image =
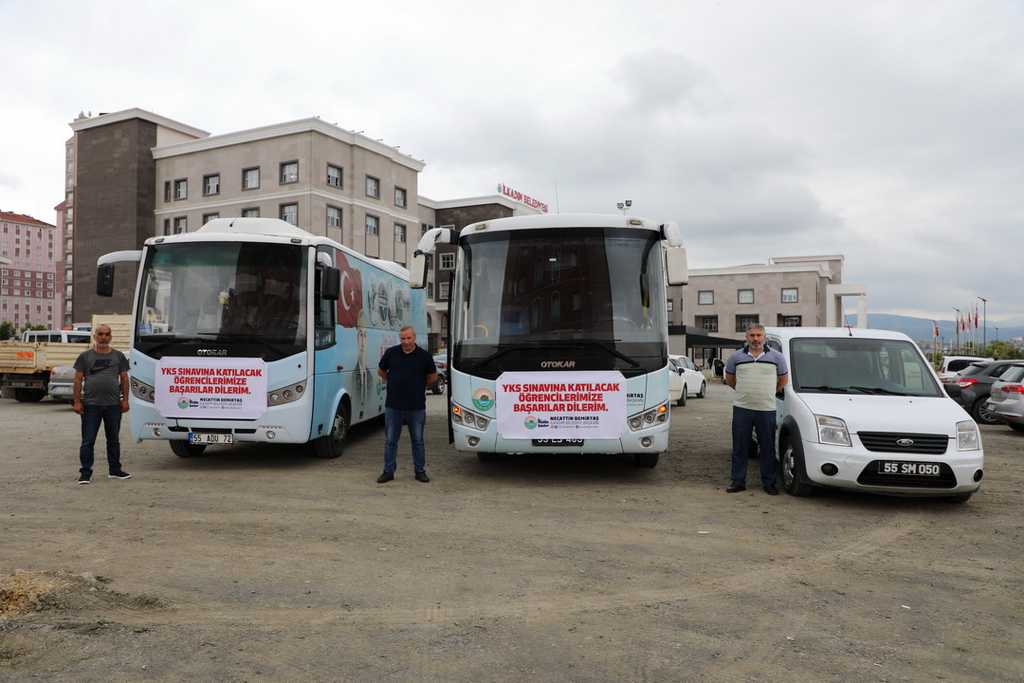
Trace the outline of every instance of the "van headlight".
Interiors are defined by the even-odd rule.
[[[668,420],[669,411],[667,402],[645,411],[632,415],[627,420],[628,425],[632,431],[637,431],[664,423]]]
[[[981,446],[980,435],[976,423],[971,420],[966,421],[957,422],[957,441],[958,449],[962,451],[967,451],[980,450]]]
[[[130,378],[130,389],[133,396],[142,401],[150,403],[154,403],[154,388],[151,386],[134,378]]]
[[[819,442],[823,444],[852,447],[850,435],[846,424],[844,420],[835,417],[822,415],[815,415],[816,422],[818,433]]]

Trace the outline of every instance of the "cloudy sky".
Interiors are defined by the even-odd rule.
[[[218,134],[313,115],[382,140],[428,162],[420,178],[420,193],[438,199],[491,193],[501,181],[567,211],[614,212],[617,200],[632,198],[635,214],[680,222],[688,237],[692,267],[762,262],[771,255],[845,253],[847,280],[868,286],[870,310],[947,318],[980,295],[990,298],[989,320],[1024,323],[1020,278],[1024,226],[1024,6],[1021,2],[826,3],[702,2],[329,3],[308,6],[253,2],[155,3],[35,3],[0,0],[5,35],[0,137],[0,209],[26,212],[52,222],[63,191],[63,143],[75,114],[141,107]]]

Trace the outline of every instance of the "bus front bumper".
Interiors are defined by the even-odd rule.
[[[663,453],[668,450],[669,423],[665,423],[634,432],[624,425],[622,437],[615,439],[584,439],[582,445],[553,445],[551,439],[538,439],[504,438],[497,432],[496,423],[492,420],[485,430],[472,429],[463,425],[453,424],[454,444],[457,451],[513,454],[530,453],[626,454],[649,453]]]
[[[244,420],[184,419],[166,418],[157,411],[153,403],[140,400],[133,395],[130,400],[129,418],[133,437],[137,440],[187,440],[189,433],[208,433],[231,434],[234,442],[305,443],[310,440],[310,397],[306,396],[295,402],[269,408],[257,420]]]

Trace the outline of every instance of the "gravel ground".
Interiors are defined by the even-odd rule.
[[[673,410],[671,452],[655,470],[639,470],[619,458],[521,457],[485,464],[448,448],[441,397],[428,398],[427,450],[432,484],[414,482],[407,440],[401,444],[398,480],[382,487],[373,482],[382,465],[383,437],[380,425],[360,427],[342,459],[317,461],[300,448],[256,446],[211,449],[204,458],[181,460],[162,443],[131,444],[125,427],[125,467],[135,475],[131,481],[107,480],[102,465],[90,487],[76,486],[78,419],[65,404],[0,402],[0,602],[6,586],[61,586],[62,592],[0,617],[0,679],[104,680],[652,680],[1024,680],[1024,520],[1020,509],[1024,484],[1024,436],[1002,427],[983,427],[987,474],[983,491],[965,505],[830,492],[806,499],[765,496],[758,487],[740,495],[725,495],[729,451],[727,390],[715,385],[710,397]]]

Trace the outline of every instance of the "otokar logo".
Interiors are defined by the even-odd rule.
[[[228,356],[228,349],[211,349],[201,348],[196,350],[196,356]]]
[[[576,362],[573,360],[557,361],[549,360],[540,362],[540,367],[547,369],[571,369],[575,367]]]

